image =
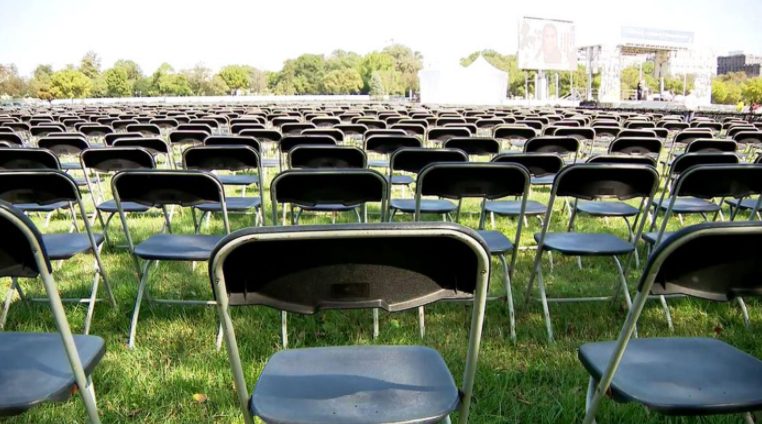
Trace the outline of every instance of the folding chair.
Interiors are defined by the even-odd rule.
[[[612,141],[608,149],[609,154],[643,155],[653,156],[658,158],[662,149],[662,143],[658,138],[652,137],[619,137]]]
[[[749,412],[762,409],[762,361],[716,338],[690,337],[647,338],[631,339],[649,295],[685,295],[712,301],[730,301],[740,296],[762,294],[760,266],[762,255],[757,247],[762,240],[762,225],[755,223],[706,223],[685,228],[660,244],[650,258],[639,282],[637,295],[616,341],[583,344],[578,351],[579,360],[590,375],[587,394],[585,423],[593,423],[604,395],[620,402],[637,402],[651,410],[667,415],[699,416],[743,413],[748,424],[755,421]]]
[[[277,175],[271,183],[270,193],[273,208],[272,213],[274,225],[278,225],[278,204],[288,203],[297,210],[292,215],[291,225],[297,225],[303,211],[328,212],[334,213],[352,211],[356,214],[359,223],[367,220],[367,202],[380,202],[380,222],[384,222],[386,218],[388,191],[388,184],[386,179],[377,171],[366,169],[348,169],[294,169],[285,171]],[[357,209],[362,208],[362,213]]]
[[[210,277],[216,296],[238,400],[247,424],[253,424],[253,415],[267,422],[290,423],[322,422],[339,423],[420,423],[449,422],[449,414],[458,409],[460,424],[468,421],[480,344],[489,275],[489,251],[477,234],[462,227],[450,224],[417,223],[302,227],[298,229],[268,228],[242,230],[227,238],[217,247],[210,265]],[[294,313],[311,314],[324,309],[385,308],[389,313],[412,309],[463,293],[472,294],[473,304],[463,383],[459,390],[440,355],[434,349],[418,346],[357,346],[287,349],[273,355],[264,368],[251,396],[248,391],[229,306],[262,305]],[[294,257],[294,249],[312,253]],[[259,271],[251,274],[252,265]]]
[[[440,162],[468,162],[468,155],[461,150],[449,149],[407,148],[400,148],[392,153],[390,160],[389,173],[389,180],[393,181],[395,177],[395,171],[401,171],[417,175],[421,170],[431,163]],[[457,210],[457,205],[446,199],[423,199],[420,203],[420,213],[440,214],[445,218]],[[417,209],[415,197],[410,199],[389,199],[390,212],[389,218],[391,221],[398,212],[414,215]]]
[[[716,153],[727,152],[734,153],[738,150],[738,145],[734,140],[711,139],[695,139],[688,144],[685,149],[685,153]]]
[[[490,159],[500,152],[500,144],[496,139],[489,137],[453,137],[446,141],[443,147],[446,148],[459,149],[465,152],[470,156],[486,156]]]
[[[113,147],[118,148],[142,148],[149,152],[155,159],[162,158],[168,168],[172,169],[175,165],[172,160],[172,151],[169,145],[162,139],[157,137],[151,138],[139,138],[119,138],[113,142]]]
[[[229,234],[230,228],[223,185],[214,175],[200,171],[164,170],[127,170],[117,174],[111,179],[112,190],[126,238],[137,268],[139,280],[138,290],[130,325],[128,347],[134,348],[139,314],[142,300],[144,296],[151,302],[172,304],[213,305],[214,300],[194,300],[160,299],[149,297],[147,284],[151,265],[164,261],[177,261],[188,262],[207,261],[215,245],[222,239],[224,235],[184,234],[173,234],[167,206],[176,205],[183,207],[197,207],[204,204],[213,203],[221,205],[224,230],[225,234]],[[127,220],[125,210],[126,201],[150,207],[160,207],[164,215],[165,223],[161,233],[155,234],[136,244],[133,240]]]
[[[553,333],[548,304],[550,302],[595,301],[608,300],[612,297],[591,297],[552,299],[547,297],[542,274],[542,257],[545,252],[557,252],[563,255],[573,256],[608,257],[612,258],[617,268],[620,284],[616,286],[615,293],[622,289],[628,309],[631,304],[624,271],[618,256],[632,254],[635,249],[635,244],[642,234],[646,213],[650,209],[653,198],[658,186],[659,177],[654,167],[639,165],[589,164],[574,164],[561,170],[554,181],[546,214],[544,218],[542,230],[534,236],[537,243],[537,251],[527,287],[527,302],[531,299],[532,289],[536,278],[549,341],[553,342]],[[620,201],[640,198],[639,219],[634,224],[636,230],[632,238],[626,240],[609,233],[594,233],[572,232],[568,227],[566,232],[549,232],[554,203],[561,197],[589,200],[600,200],[608,198],[615,198]]]
[[[420,221],[422,196],[435,196],[459,201],[455,222],[460,223],[460,207],[464,198],[481,198],[478,233],[485,241],[491,255],[497,256],[502,266],[504,287],[506,291],[506,301],[508,306],[511,340],[516,339],[514,310],[511,283],[511,276],[515,267],[523,220],[529,192],[530,176],[529,172],[523,165],[512,163],[433,163],[425,167],[418,175],[416,186],[416,207],[415,220]],[[484,230],[486,214],[484,206],[487,200],[495,201],[510,196],[520,198],[516,233],[512,241],[500,231]],[[510,269],[506,258],[507,254],[511,254]],[[421,313],[421,333],[424,328]]]
[[[108,233],[108,227],[112,218],[116,215],[118,211],[115,200],[105,200],[105,190],[102,189],[101,176],[110,176],[120,171],[131,169],[156,169],[155,162],[150,152],[145,149],[136,147],[114,147],[106,149],[91,149],[83,151],[80,156],[81,166],[85,173],[85,179],[92,201],[95,206],[95,215],[100,223],[106,243],[110,244]],[[150,209],[146,206],[132,202],[125,202],[123,206],[126,213],[144,213]],[[89,173],[93,174],[94,181],[90,178]],[[104,220],[103,214],[108,214]],[[96,196],[96,186],[98,190]]]
[[[208,145],[187,148],[183,154],[184,169],[214,172],[218,180],[225,186],[241,187],[241,196],[227,196],[226,201],[227,213],[244,213],[254,210],[254,226],[265,225],[265,217],[263,201],[263,190],[261,180],[258,172],[262,169],[258,151],[249,146],[241,145],[219,145],[213,146]],[[201,203],[192,209],[201,211],[201,216],[196,225],[196,232],[200,229],[201,223],[213,213],[222,212],[222,206],[219,202]],[[255,196],[246,196],[246,188],[255,184],[259,194]],[[227,174],[220,174],[219,171],[227,171]]]
[[[493,157],[492,162],[499,163],[514,163],[522,165],[530,172],[531,180],[531,185],[551,185],[556,175],[564,166],[563,160],[560,156],[550,153],[516,154],[512,152]],[[521,202],[516,200],[486,200],[484,207],[485,212],[490,214],[492,228],[495,228],[495,216],[520,217]],[[523,216],[536,216],[541,219],[548,209],[546,205],[535,200],[527,200]],[[525,226],[528,223],[524,219]]]
[[[575,137],[567,136],[538,136],[525,141],[523,148],[524,153],[551,153],[559,155],[563,158],[566,163],[572,164],[576,162],[579,156],[580,147],[580,143]]]
[[[78,388],[91,424],[100,424],[91,374],[105,353],[105,341],[100,337],[79,335],[73,336],[67,320],[56,284],[51,274],[52,269],[43,236],[39,233],[33,223],[22,213],[5,202],[0,202],[0,264],[0,277],[10,277],[13,288],[17,286],[19,278],[42,278],[57,328],[58,334],[44,333],[0,332],[0,418],[21,414],[39,404],[48,401],[65,401],[75,392],[73,388]]]
[[[299,135],[297,136],[284,136],[278,143],[279,169],[283,170],[283,161],[287,164],[289,160],[288,157],[290,150],[295,147],[301,145],[329,145],[336,146],[337,144],[336,140],[332,137],[326,136],[305,136]]]
[[[0,199],[14,205],[37,204],[41,205],[61,203],[76,204],[82,217],[86,212],[77,185],[70,176],[58,170],[34,170],[26,171],[0,172]],[[87,304],[87,308],[83,333],[88,334],[90,329],[98,293],[101,278],[112,307],[117,307],[100,255],[105,236],[93,232],[88,220],[84,219],[85,232],[45,234],[40,237],[50,260],[63,261],[83,253],[92,252],[94,259],[94,277],[87,297],[79,298],[61,299],[65,302]],[[31,301],[48,301],[48,298],[28,298],[18,283],[12,285],[6,297],[6,302],[0,320],[0,329],[4,326],[12,293],[16,292],[21,296]]]
[[[421,148],[422,144],[421,140],[414,136],[388,135],[374,135],[366,138],[364,147],[366,152],[371,152],[381,156],[379,159],[369,161],[369,167],[381,167],[389,169],[389,156],[399,149],[404,148]],[[404,175],[392,176],[390,182],[394,185],[410,185],[413,181],[412,177]]]

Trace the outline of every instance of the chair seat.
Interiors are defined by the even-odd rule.
[[[639,213],[639,209],[623,202],[614,201],[610,202],[586,201],[579,201],[577,204],[577,210],[584,213],[597,216],[604,216],[625,217],[634,216]]]
[[[716,212],[720,210],[720,205],[714,203],[706,200],[693,197],[680,197],[675,200],[672,211],[674,213],[705,213]],[[669,205],[670,200],[666,198],[663,202],[658,204],[659,209],[665,210]]]
[[[442,199],[421,199],[421,213],[437,213],[441,214],[454,212],[458,207],[451,201]],[[415,213],[416,203],[414,199],[393,199],[390,203],[391,208],[407,213]]]
[[[642,236],[643,240],[652,245],[655,243],[658,235],[658,232],[644,232]],[[674,232],[665,232],[662,237],[662,241],[666,240],[666,239],[674,234]]]
[[[70,398],[75,379],[65,352],[60,334],[0,332],[0,406],[0,416],[18,415],[44,401],[63,401]],[[105,353],[105,342],[101,337],[74,335],[74,341],[86,374],[89,375]]]
[[[701,415],[742,412],[762,409],[762,361],[723,342],[712,338],[646,338],[630,340],[611,386],[615,398],[622,401],[635,401],[664,414],[685,415]],[[600,342],[582,345],[578,353],[579,359],[594,379],[599,380],[615,348],[615,342]]]
[[[157,234],[146,239],[135,247],[135,255],[146,260],[203,261],[207,261],[216,245],[224,236],[222,235],[189,235]]]
[[[553,175],[547,175],[539,177],[531,177],[530,182],[533,185],[552,185],[554,181],[556,174],[551,174]]]
[[[141,204],[133,202],[122,202],[122,207],[125,212],[147,212],[150,208]],[[102,212],[111,213],[115,213],[119,211],[116,205],[116,201],[112,199],[113,200],[108,200],[101,203],[96,207]]]
[[[389,181],[394,185],[409,185],[413,183],[414,181],[412,177],[408,175],[393,175],[390,180],[387,176],[387,181]]]
[[[276,158],[264,158],[260,160],[263,167],[276,168],[280,166],[280,161]]]
[[[584,256],[602,256],[619,255],[629,253],[634,250],[633,244],[620,238],[610,234],[587,233],[566,232],[562,233],[546,233],[543,246],[543,250],[548,250],[557,251],[567,255]],[[539,244],[540,233],[535,233],[534,238]]]
[[[739,202],[738,199],[729,199],[725,200],[725,203],[731,205],[733,208],[738,207],[739,204],[740,203],[740,209],[747,210],[752,210],[756,207],[758,200],[757,198],[744,198]]]
[[[250,410],[266,422],[281,423],[324,423],[347,424],[406,423],[436,423],[455,410],[459,402],[459,393],[452,376],[440,354],[431,348],[414,346],[348,346],[320,348],[291,349],[278,352],[271,357],[262,372],[250,401]]]
[[[42,240],[46,250],[51,260],[63,260],[68,259],[78,254],[92,250],[89,238],[86,233],[58,233],[56,234],[42,234]],[[92,235],[97,245],[103,244],[104,239],[104,234],[96,233]]]
[[[321,212],[339,212],[350,211],[355,209],[361,205],[347,205],[332,203],[320,203],[313,205],[295,205],[306,211]]]
[[[61,169],[66,170],[81,170],[82,168],[80,163],[74,162],[63,162],[59,165],[61,165]]]
[[[485,205],[485,210],[502,216],[517,216],[520,214],[521,206],[521,201],[487,201]],[[536,201],[531,200],[527,200],[525,210],[525,215],[544,215],[547,210],[547,206]]]
[[[237,174],[239,175],[217,175],[217,177],[223,185],[246,186],[259,183],[259,176],[255,175]]]
[[[43,205],[32,203],[14,204],[14,207],[25,212],[51,212],[55,211],[59,209],[66,209],[69,207],[69,203],[65,201],[64,201]]]
[[[388,168],[389,166],[389,161],[387,160],[369,160],[368,163],[368,167],[384,168]]]
[[[513,245],[509,239],[500,231],[484,230],[479,230],[478,234],[483,238],[487,245],[491,254],[499,254],[511,251],[513,250]]]
[[[244,211],[255,208],[259,208],[261,204],[261,199],[258,197],[226,197],[226,206],[228,211]],[[220,203],[211,203],[198,204],[197,208],[202,211],[207,212],[222,211]]]

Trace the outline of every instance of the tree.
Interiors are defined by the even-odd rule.
[[[226,83],[230,90],[237,90],[249,88],[251,83],[249,70],[247,66],[243,65],[228,65],[221,69],[218,74],[222,80]]]
[[[262,94],[268,92],[268,73],[266,72],[250,66],[247,66],[249,74],[249,88],[251,93],[256,94]]]
[[[354,52],[345,51],[340,49],[332,52],[326,59],[326,71],[329,72],[334,70],[351,69],[358,70],[362,59],[360,55]]]
[[[394,69],[394,58],[387,53],[377,52],[371,52],[364,56],[360,64],[360,73],[363,80],[363,92],[367,93],[371,91],[371,81],[373,74],[382,71],[390,71]]]
[[[34,97],[44,100],[51,100],[53,97],[51,90],[51,76],[53,72],[51,65],[38,65],[33,74],[33,76],[29,83],[29,94]]]
[[[356,94],[362,89],[363,83],[362,78],[356,70],[351,68],[345,68],[343,69],[336,69],[331,71],[326,74],[323,83],[325,93],[330,94]]]
[[[383,82],[382,78],[379,72],[374,72],[371,77],[369,94],[372,96],[382,96],[386,95],[386,91]]]
[[[189,87],[194,95],[205,96],[217,96],[227,94],[230,90],[228,86],[222,78],[218,75],[213,75],[211,69],[208,68],[200,64],[191,69],[183,71],[181,74],[187,79]]]
[[[113,68],[123,69],[126,72],[128,81],[136,81],[143,78],[142,70],[139,65],[135,62],[131,60],[120,59],[114,63]]]
[[[712,103],[731,105],[735,105],[742,101],[742,92],[748,76],[742,72],[721,75],[713,79],[711,84],[712,92]]]
[[[95,79],[100,72],[101,60],[99,56],[93,51],[88,51],[81,60],[79,70],[90,79]]]
[[[756,77],[748,80],[742,89],[742,99],[748,104],[762,104],[762,77]]]
[[[55,72],[51,76],[51,93],[54,98],[83,98],[90,95],[92,88],[92,81],[82,72],[75,69],[65,69]]]
[[[6,65],[0,64],[0,96],[23,97],[26,93],[28,88],[24,79],[19,76],[17,68],[14,64],[10,64]]]
[[[129,80],[127,71],[123,68],[118,68],[114,67],[105,71],[103,74],[103,78],[105,85],[105,95],[109,97],[126,97],[132,95],[132,85]]]
[[[394,44],[384,48],[382,52],[392,57],[394,62],[394,68],[399,75],[398,87],[402,95],[410,90],[414,91],[418,91],[418,73],[422,68],[422,62],[423,58],[420,52],[414,51],[408,47],[401,44]]]

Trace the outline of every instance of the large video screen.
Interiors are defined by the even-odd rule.
[[[575,42],[575,31],[573,22],[524,17],[519,24],[518,49],[518,66],[522,69],[568,71],[576,69],[577,57]]]

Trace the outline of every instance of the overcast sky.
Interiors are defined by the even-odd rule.
[[[337,48],[362,53],[379,49],[393,42],[403,43],[423,53],[425,64],[449,64],[475,50],[489,48],[505,53],[516,53],[518,22],[522,15],[575,21],[577,45],[604,43],[618,37],[622,25],[691,31],[695,33],[695,43],[722,53],[733,50],[762,53],[762,0],[633,0],[624,2],[612,0],[534,0],[528,1],[444,0],[434,1],[394,0],[373,1],[349,0],[0,0],[0,63],[15,63],[22,74],[29,75],[39,63],[48,63],[58,68],[78,61],[90,49],[100,54],[104,70],[119,58],[136,60],[146,74],[152,72],[164,61],[180,70],[201,63],[214,69],[226,64],[243,63],[269,70],[278,70],[284,60],[305,53],[329,53]]]

